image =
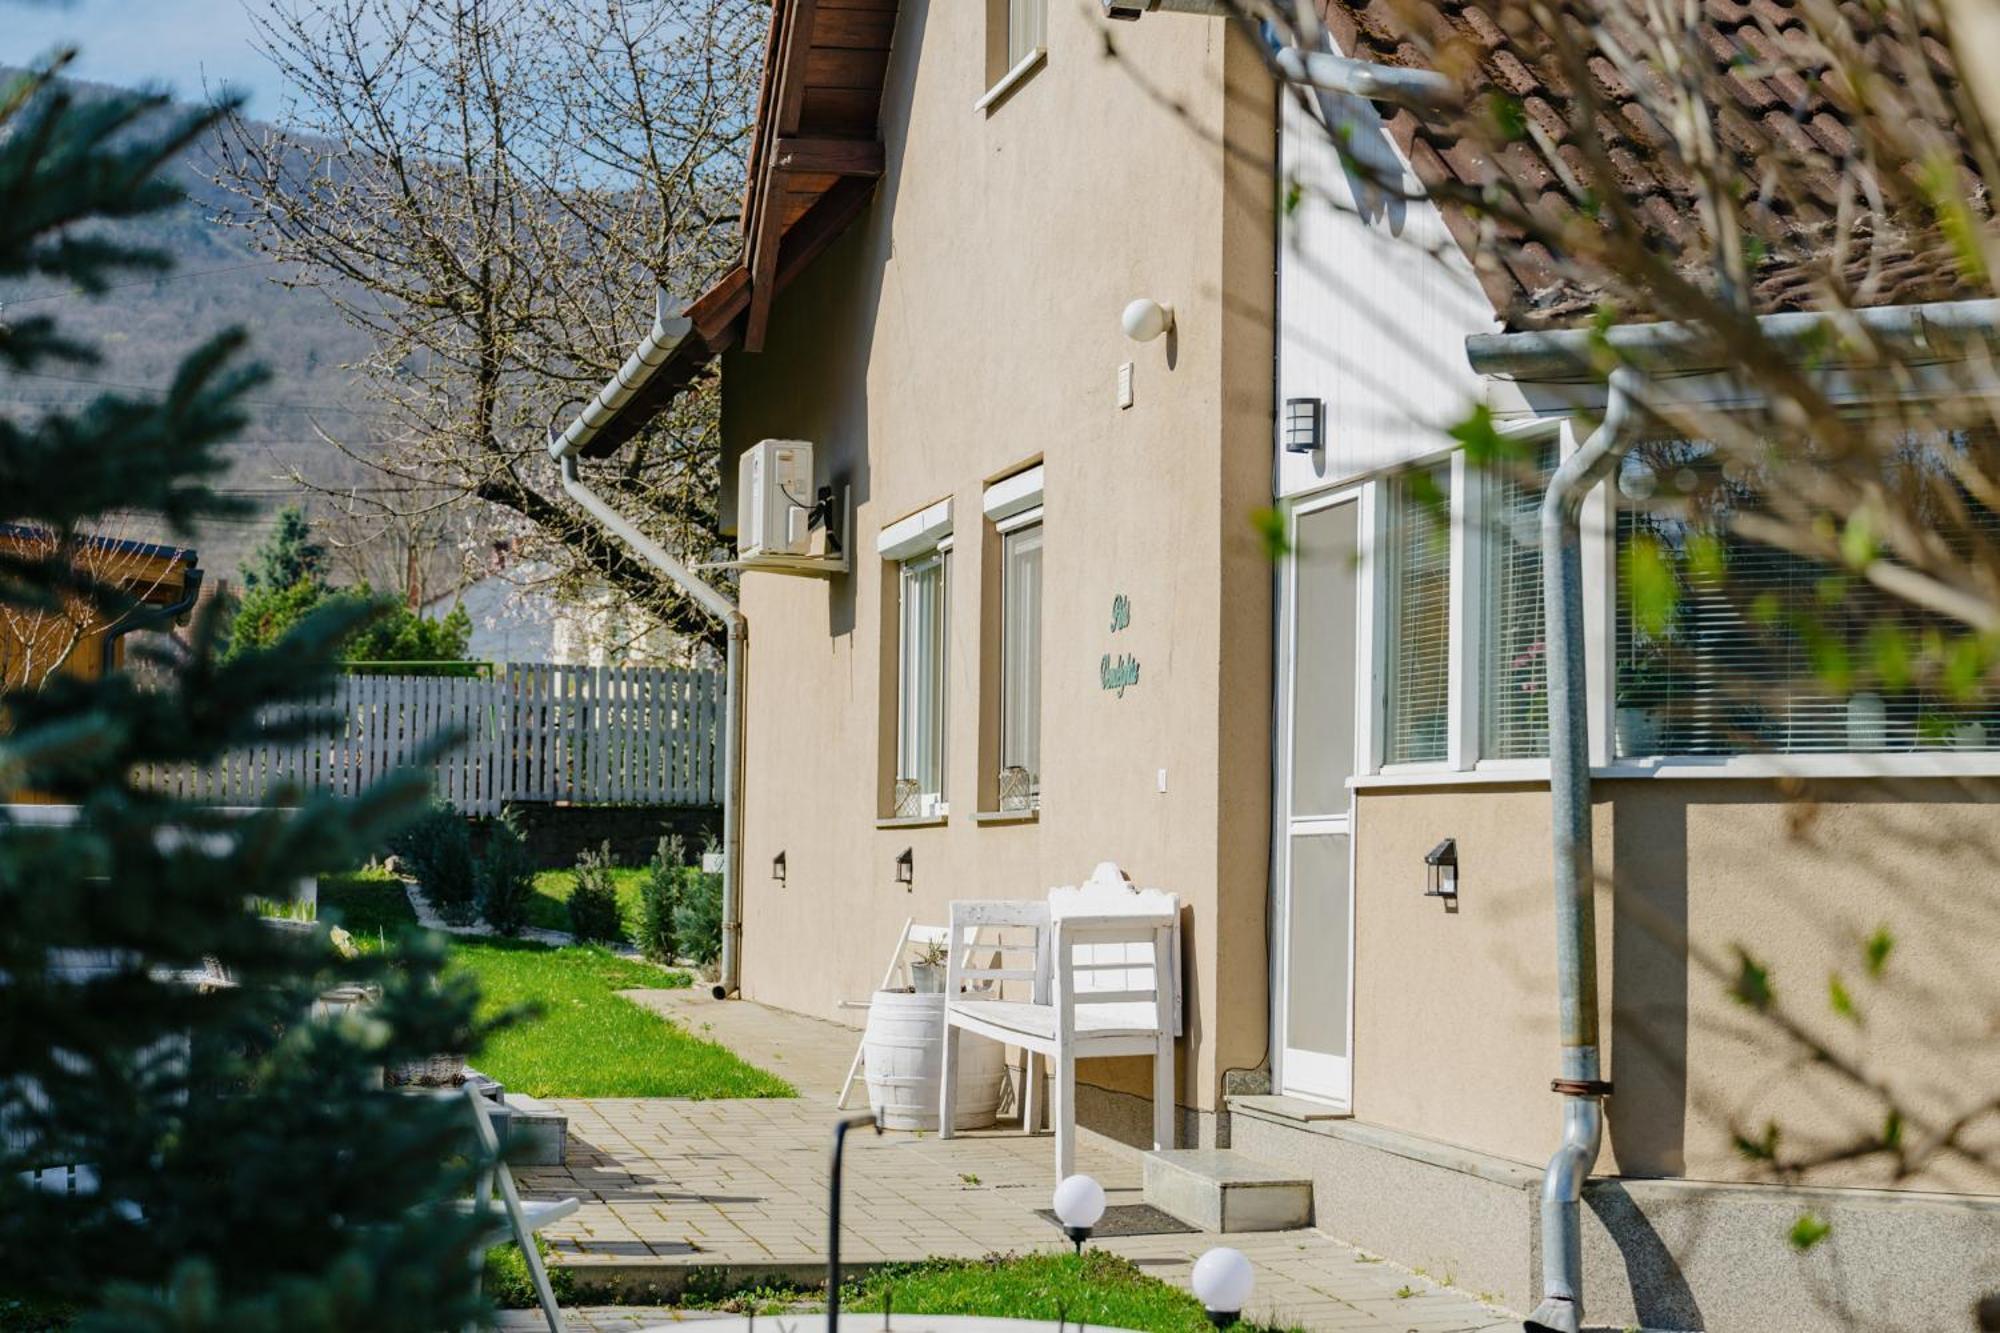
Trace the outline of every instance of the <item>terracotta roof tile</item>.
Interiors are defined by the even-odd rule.
[[[1501,243],[1477,196],[1501,171],[1522,203],[1555,230],[1596,224],[1583,220],[1548,152],[1578,176],[1585,162],[1571,120],[1588,109],[1620,189],[1658,251],[1687,266],[1707,263],[1697,191],[1677,146],[1633,87],[1635,76],[1655,103],[1665,104],[1666,78],[1647,62],[1621,69],[1587,35],[1579,47],[1590,84],[1587,100],[1572,93],[1561,58],[1521,5],[1487,0],[1330,0],[1325,17],[1342,50],[1382,63],[1460,71],[1474,64],[1468,102],[1479,107],[1482,85],[1514,97],[1533,136],[1494,151],[1471,126],[1447,116],[1423,120],[1400,110],[1387,123],[1420,179],[1441,199],[1448,224],[1503,318],[1514,326],[1558,324],[1585,317],[1603,295],[1581,287],[1573,271],[1539,244]],[[1862,217],[1848,254],[1836,261],[1829,251],[1832,223],[1857,141],[1841,112],[1840,87],[1805,25],[1802,6],[1783,0],[1702,0],[1697,52],[1709,62],[1719,100],[1710,106],[1725,151],[1736,155],[1746,185],[1741,225],[1758,239],[1752,298],[1761,310],[1793,309],[1813,302],[1831,284],[1868,301],[1939,299],[1960,293],[1948,252],[1933,236],[1908,238],[1893,224]],[[1949,83],[1949,53],[1929,34],[1919,43],[1899,42],[1894,20],[1871,18],[1867,0],[1832,0],[1859,45],[1890,79],[1901,81],[1918,58]],[[1899,179],[1882,187],[1893,198],[1911,198],[1910,182]],[[1595,22],[1587,0],[1578,0],[1578,31]],[[1962,162],[1961,173],[1977,199],[1982,186]]]

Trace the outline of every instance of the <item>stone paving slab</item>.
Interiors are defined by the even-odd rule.
[[[521,1168],[516,1179],[530,1197],[582,1197],[578,1211],[545,1231],[556,1261],[574,1270],[587,1290],[678,1291],[697,1269],[722,1269],[737,1279],[762,1275],[809,1279],[824,1270],[833,1100],[853,1050],[854,1030],[743,1002],[716,1003],[681,992],[631,992],[670,1018],[729,1046],[755,1065],[784,1074],[804,1096],[763,1100],[548,1099],[570,1118],[570,1152],[565,1167]],[[853,1132],[848,1139],[842,1256],[856,1265],[1065,1248],[1066,1238],[1034,1210],[1047,1207],[1053,1184],[1053,1140],[1007,1125],[943,1140],[932,1134]],[[1245,1252],[1259,1270],[1251,1314],[1266,1321],[1314,1329],[1431,1333],[1488,1328],[1505,1313],[1311,1230],[1229,1236],[1205,1233],[1093,1240],[1163,1279],[1185,1285],[1195,1257],[1223,1242]],[[1112,1205],[1141,1202],[1141,1154],[1087,1132],[1079,1138],[1078,1169],[1099,1179]],[[578,1330],[630,1330],[634,1310],[579,1315]]]

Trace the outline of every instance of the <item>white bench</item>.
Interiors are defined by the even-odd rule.
[[[1135,889],[1115,864],[1104,862],[1083,886],[1051,889],[1045,901],[954,901],[950,908],[946,1014],[940,1097],[940,1136],[950,1138],[954,1121],[958,1033],[963,1029],[1024,1050],[1029,1056],[1022,1125],[1033,1127],[1033,1055],[1050,1057],[1054,1072],[1053,1112],[1058,1180],[1074,1172],[1076,1060],[1145,1054],[1153,1057],[1154,1148],[1175,1147],[1174,1041],[1180,1027],[1179,897],[1157,889]],[[982,927],[993,941],[969,949]],[[1031,961],[1008,966],[1008,955],[1028,955]]]

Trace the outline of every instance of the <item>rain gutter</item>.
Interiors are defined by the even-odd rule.
[[[741,973],[741,832],[743,703],[748,631],[746,619],[735,601],[698,575],[624,516],[582,479],[576,457],[589,441],[609,425],[660,369],[693,328],[687,319],[667,316],[664,291],[657,296],[654,325],[629,358],[560,435],[551,432],[547,448],[561,468],[561,484],[570,497],[601,526],[727,627],[723,754],[723,923],[719,980],[713,990],[718,1000],[738,992]]]

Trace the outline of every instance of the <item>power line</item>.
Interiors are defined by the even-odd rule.
[[[171,390],[171,385],[135,383],[55,373],[19,370],[10,373],[20,376],[139,392],[165,394]],[[335,411],[367,416],[389,417],[395,414],[340,404],[318,403],[307,400],[278,400],[241,398],[233,400],[241,404],[304,411]],[[71,400],[52,400],[58,402]]]

